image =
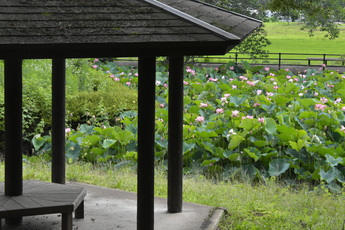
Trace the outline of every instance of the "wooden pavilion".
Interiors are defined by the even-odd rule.
[[[64,209],[60,209],[51,204],[41,207],[31,207],[24,198],[32,186],[22,181],[22,59],[52,59],[52,134],[53,138],[52,171],[52,185],[62,186],[59,191],[70,190],[65,182],[65,58],[124,57],[139,57],[138,69],[139,73],[138,94],[138,199],[137,214],[137,229],[154,229],[154,195],[155,77],[156,56],[169,56],[169,99],[168,202],[168,212],[182,212],[182,151],[183,89],[184,55],[218,55],[226,53],[241,42],[255,29],[262,25],[260,21],[219,8],[196,0],[95,0],[91,1],[79,0],[0,0],[0,59],[4,59],[5,67],[5,174],[4,191],[0,197],[0,219],[5,218],[7,223],[20,222],[22,216],[47,213],[63,212],[63,229],[72,229],[71,212],[78,211],[77,216],[82,217],[83,199],[86,194],[84,190],[76,191],[74,198],[64,205]],[[49,189],[49,185],[43,184],[44,189],[37,189],[43,194],[49,194],[53,188]],[[16,202],[15,207],[6,205],[6,201],[11,200]]]

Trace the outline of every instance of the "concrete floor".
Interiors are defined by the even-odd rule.
[[[99,187],[91,185],[76,183],[68,183],[74,186],[81,186],[87,188],[87,195],[85,199],[85,219],[73,219],[73,230],[105,230],[120,229],[129,230],[136,229],[136,224],[137,194],[114,189]],[[183,203],[183,212],[175,214],[167,214],[167,200],[163,198],[155,198],[155,229],[160,230],[213,230],[217,229],[218,224],[222,217],[224,210],[218,209],[208,206],[189,203]],[[11,229],[22,230],[50,230],[61,229],[61,214],[55,214],[53,215],[48,215],[24,217],[21,226],[7,226],[3,221],[1,230]]]

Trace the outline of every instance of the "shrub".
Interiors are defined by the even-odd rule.
[[[66,104],[66,108],[68,112],[67,118],[67,122],[74,128],[80,123],[85,123],[94,116],[98,116],[99,122],[103,122],[108,121],[112,124],[114,124],[115,118],[120,112],[128,110],[136,110],[137,106],[137,94],[136,90],[130,89],[120,84],[113,82],[111,82],[115,85],[112,86],[113,90],[109,92],[100,91],[90,92],[80,92],[70,96],[67,100]]]

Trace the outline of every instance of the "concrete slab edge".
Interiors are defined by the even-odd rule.
[[[219,225],[219,224],[224,216],[227,212],[228,211],[224,208],[216,208],[211,215],[209,219],[208,224],[206,228],[203,229],[206,230],[217,230]]]

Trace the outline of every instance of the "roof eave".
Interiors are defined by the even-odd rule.
[[[179,55],[183,56],[202,55],[223,55],[240,43],[240,40],[229,40],[221,42],[164,42],[159,44],[150,42],[142,43],[105,43],[101,44],[97,43],[84,43],[76,44],[72,43],[68,44],[35,44],[25,45],[21,44],[1,45],[0,48],[0,59],[9,59],[13,58],[26,59],[39,59],[62,58],[80,58],[103,57],[127,57],[150,56],[170,56]]]

